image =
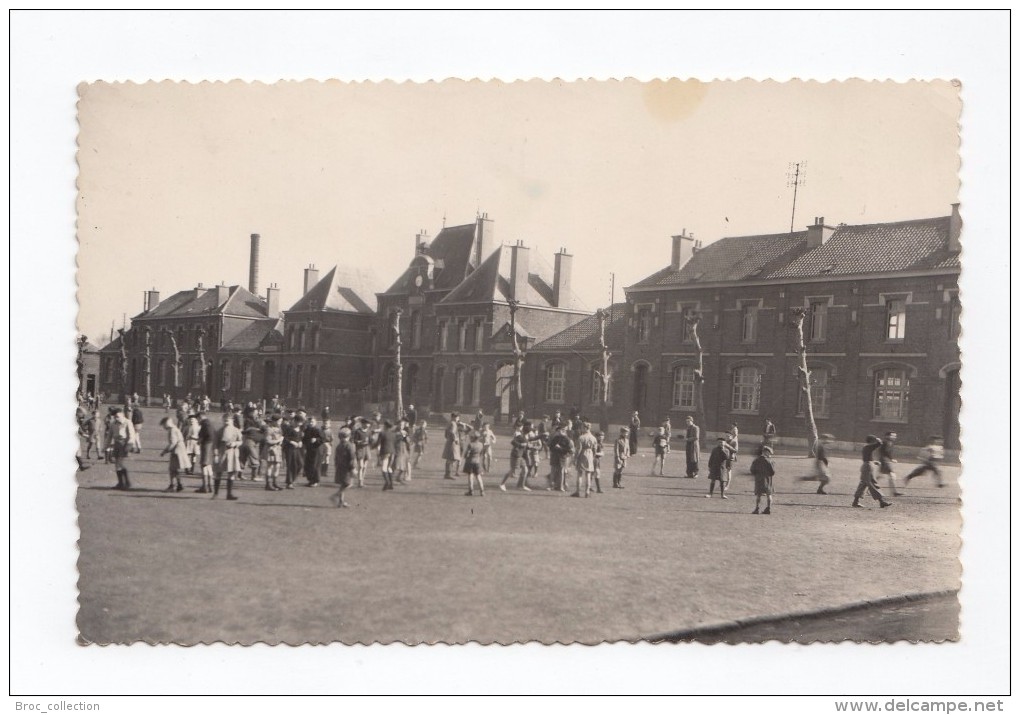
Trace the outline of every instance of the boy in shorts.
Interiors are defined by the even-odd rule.
[[[349,506],[344,497],[344,493],[352,484],[354,474],[357,468],[357,455],[356,450],[351,440],[351,433],[349,429],[343,427],[339,432],[339,441],[336,449],[335,462],[335,481],[339,488],[336,494],[331,498],[338,508],[345,508]]]
[[[524,484],[527,474],[527,466],[525,462],[525,456],[527,449],[528,438],[523,434],[522,429],[517,429],[512,437],[510,445],[510,454],[509,458],[510,462],[509,470],[503,478],[499,486],[500,491],[506,491],[506,484],[520,469],[522,471],[518,484]],[[529,490],[526,485],[522,488]]]
[[[463,453],[463,469],[468,474],[469,488],[465,495],[470,496],[474,496],[474,485],[477,480],[479,496],[484,496],[484,487],[481,476],[482,458],[482,451],[483,447],[479,433],[476,431],[471,431],[468,444]]]

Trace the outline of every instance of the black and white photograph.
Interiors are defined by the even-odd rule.
[[[647,82],[445,82],[428,85],[92,83],[79,86],[79,459],[80,637],[83,643],[601,643],[607,641],[952,641],[958,637],[960,450],[960,256],[967,234],[957,196],[959,88],[954,82],[706,82],[672,79]]]
[[[600,695],[667,695],[666,707],[701,712],[1005,712],[1009,694],[1011,524],[1009,143],[1008,14],[976,11],[561,11],[21,10],[10,13],[9,639],[11,711],[151,712],[357,707],[337,695],[582,695],[575,707],[614,707]],[[461,705],[517,711],[523,703],[491,699]]]

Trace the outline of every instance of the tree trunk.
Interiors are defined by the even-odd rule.
[[[795,329],[796,343],[796,351],[799,357],[798,373],[800,390],[804,393],[805,401],[805,417],[809,435],[809,454],[814,457],[818,436],[818,431],[814,416],[811,389],[811,375],[807,362],[807,349],[803,329],[803,324],[806,314],[804,308],[796,308],[791,310],[791,326]]]
[[[597,314],[599,325],[600,344],[602,360],[602,370],[600,376],[601,383],[600,396],[600,428],[604,434],[608,432],[609,425],[608,418],[608,400],[609,396],[611,375],[609,369],[609,363],[610,353],[607,345],[605,336],[606,318],[606,312],[600,308]]]
[[[520,349],[516,329],[516,313],[518,308],[518,304],[515,300],[511,300],[509,304],[510,308],[510,328],[514,359],[514,369],[511,396],[511,403],[510,410],[514,420],[517,414],[521,411],[523,402],[522,395],[521,375],[524,361],[524,352]]]
[[[151,406],[151,334],[150,328],[145,328],[145,345],[144,364],[144,378],[145,400],[146,406]]]
[[[698,327],[700,320],[700,315],[695,314],[687,317],[687,322],[695,347],[697,358],[697,364],[694,376],[694,385],[696,412],[696,422],[703,430],[707,429],[707,418],[703,396],[705,379],[704,374],[704,354],[698,331]]]
[[[397,309],[394,313],[393,320],[393,328],[395,335],[395,388],[396,392],[395,401],[396,420],[402,419],[404,413],[403,404],[402,363],[401,350],[402,344],[401,340],[400,323],[401,310]]]

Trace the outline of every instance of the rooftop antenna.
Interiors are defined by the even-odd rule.
[[[444,229],[446,226],[447,216],[445,210],[442,219],[442,225]]]
[[[609,304],[611,309],[615,302],[615,273],[611,272],[610,275],[611,289],[610,302]]]
[[[806,160],[800,162],[788,164],[787,179],[787,186],[794,188],[791,218],[790,233],[794,233],[795,216],[798,187],[806,184]]]

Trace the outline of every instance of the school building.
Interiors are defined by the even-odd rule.
[[[942,435],[949,449],[959,449],[960,368],[959,335],[960,218],[957,204],[948,216],[877,224],[828,226],[822,217],[800,232],[724,238],[704,247],[685,234],[672,237],[670,265],[625,289],[626,303],[612,307],[606,340],[613,354],[610,413],[613,423],[626,424],[635,409],[650,428],[670,416],[674,427],[696,412],[695,369],[698,354],[685,316],[697,311],[704,364],[703,392],[707,433],[722,432],[735,423],[744,435],[760,435],[765,418],[775,421],[780,435],[793,442],[806,441],[805,405],[798,381],[796,343],[789,316],[793,307],[807,310],[804,330],[812,381],[812,403],[819,431],[833,433],[839,441],[860,442],[867,435],[897,431],[902,444],[920,445],[931,435]],[[595,324],[591,319],[536,344],[526,366],[530,413],[545,414],[576,407],[594,417],[598,393],[596,370],[602,359],[593,342]]]

